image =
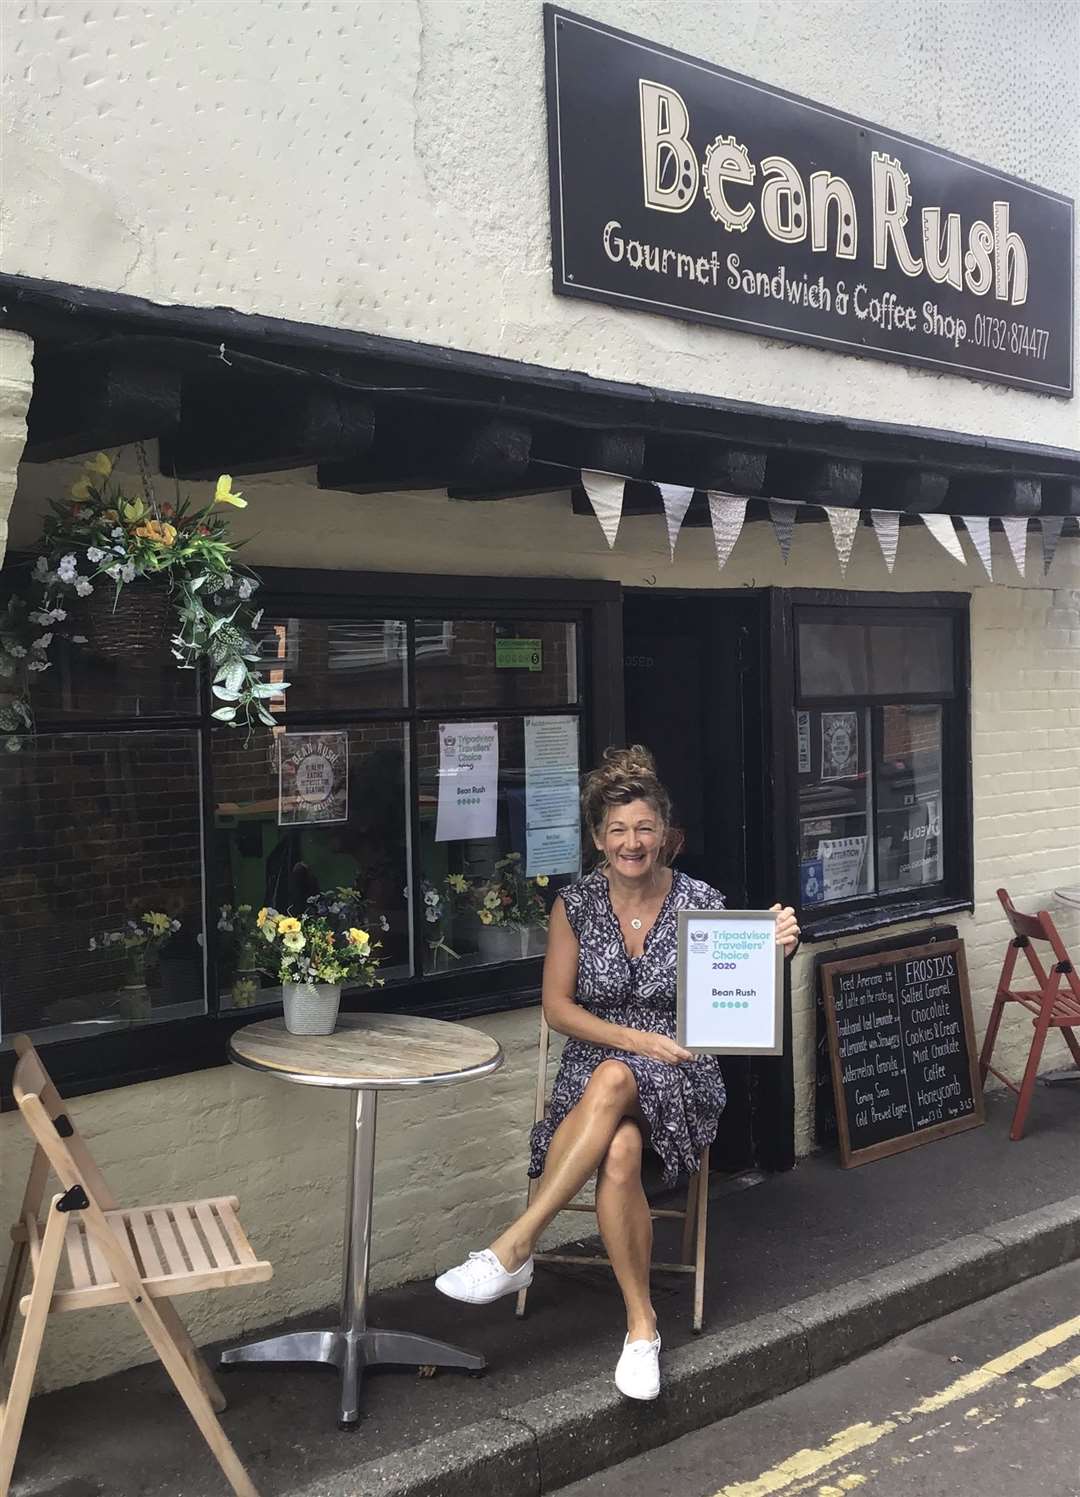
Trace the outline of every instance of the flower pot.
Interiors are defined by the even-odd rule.
[[[300,1035],[328,1035],[334,1031],[339,1010],[341,991],[341,984],[283,983],[282,988],[285,1026],[289,1033]]]
[[[494,925],[488,926],[481,924],[478,935],[478,947],[482,959],[487,962],[501,962],[521,959],[530,956],[530,944],[531,928],[505,925]]]
[[[92,596],[79,602],[73,610],[74,619],[87,640],[87,647],[102,659],[127,661],[137,664],[152,659],[164,650],[169,631],[170,615],[170,599],[168,585],[164,579],[138,577],[123,586],[117,599],[115,585],[107,578],[98,579]]]
[[[261,973],[256,970],[245,970],[236,972],[231,985],[229,997],[234,1008],[252,1007],[259,999],[261,983]]]

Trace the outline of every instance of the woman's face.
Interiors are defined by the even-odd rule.
[[[635,800],[625,805],[609,807],[600,831],[594,834],[594,842],[610,868],[623,877],[630,879],[648,879],[662,851],[666,827],[656,808],[647,800]]]

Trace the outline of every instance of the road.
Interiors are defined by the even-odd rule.
[[[564,1489],[558,1497],[768,1497],[1038,1497],[1080,1497],[1080,1262],[1042,1276],[922,1328],[795,1391]]]

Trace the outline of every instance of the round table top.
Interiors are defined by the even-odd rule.
[[[350,1089],[379,1090],[461,1082],[486,1076],[500,1067],[505,1057],[498,1043],[485,1033],[460,1024],[414,1016],[364,1012],[339,1016],[334,1033],[323,1036],[290,1035],[281,1017],[262,1021],[235,1032],[230,1042],[230,1059],[239,1064],[303,1084]]]
[[[1061,901],[1072,906],[1080,907],[1080,885],[1079,886],[1055,888],[1052,893]]]

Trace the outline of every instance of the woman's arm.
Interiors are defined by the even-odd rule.
[[[691,1053],[663,1035],[655,1034],[612,1023],[593,1014],[575,1002],[579,945],[568,919],[561,899],[556,899],[551,913],[543,975],[543,1011],[549,1025],[556,1032],[597,1045],[639,1054],[672,1064],[691,1059]]]

